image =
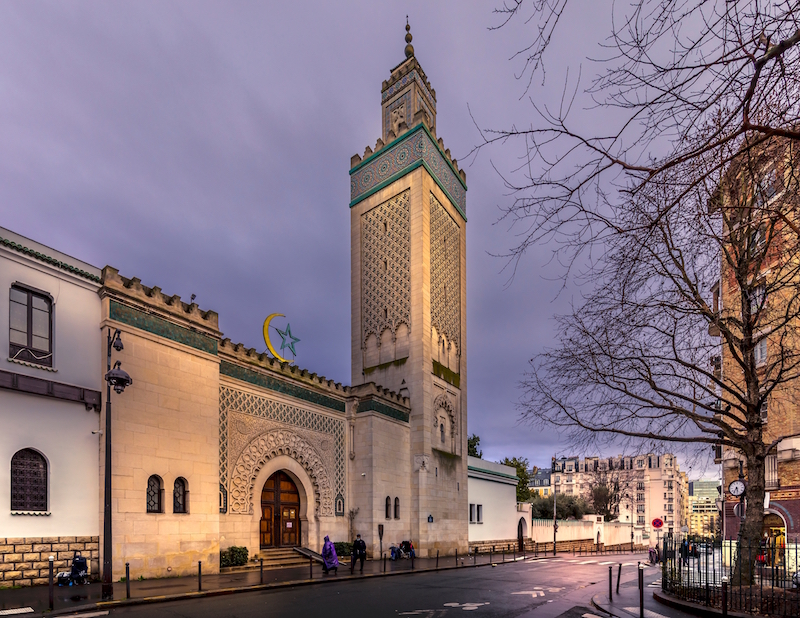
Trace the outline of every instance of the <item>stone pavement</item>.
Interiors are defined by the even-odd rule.
[[[613,580],[612,597],[610,600],[607,592],[595,594],[591,602],[599,612],[620,618],[640,618],[640,592],[638,584],[638,577],[635,566],[623,573],[617,593],[617,568],[613,567]],[[649,568],[644,571],[643,610],[644,618],[689,618],[691,614],[663,605],[653,598],[653,592],[661,592],[661,571],[657,568]]]
[[[83,610],[104,608],[131,603],[147,603],[232,593],[239,591],[315,584],[368,577],[412,574],[412,561],[408,559],[394,561],[386,560],[365,561],[363,575],[357,566],[352,576],[349,565],[340,566],[337,573],[324,574],[318,563],[303,567],[263,570],[263,579],[258,569],[249,571],[202,576],[202,592],[198,591],[198,577],[182,577],[138,580],[131,572],[130,601],[126,601],[126,585],[123,581],[114,584],[114,604],[102,603],[100,582],[79,586],[54,588],[54,609],[56,613],[65,613]],[[36,615],[47,611],[49,604],[49,586],[35,586],[0,590],[0,615]],[[471,568],[490,565],[489,554],[460,556],[457,565],[454,557],[443,557],[438,560],[438,569]],[[414,559],[413,570],[420,573],[437,569],[437,559]],[[491,562],[497,564],[502,562],[502,554],[493,554]],[[508,554],[505,561],[512,564],[514,555]],[[523,556],[517,556],[519,562]],[[539,559],[548,559],[542,555]]]

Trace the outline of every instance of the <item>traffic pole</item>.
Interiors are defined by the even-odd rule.
[[[54,606],[54,556],[50,555],[49,558],[49,610],[53,612]]]

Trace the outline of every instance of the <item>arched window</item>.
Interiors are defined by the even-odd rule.
[[[394,518],[399,520],[400,516],[400,504],[399,497],[395,497],[394,502]]]
[[[441,442],[444,443],[445,441],[445,433],[444,424],[442,423],[440,423],[440,434]]]
[[[163,480],[157,475],[153,475],[149,477],[147,485],[147,513],[163,513],[163,502],[162,498],[163,492]]]
[[[186,480],[182,477],[178,477],[174,482],[173,501],[173,513],[188,513],[188,485]]]
[[[391,497],[387,495],[385,502],[385,515],[386,519],[391,519]]]
[[[22,449],[13,455],[11,462],[11,511],[47,511],[47,463],[43,455],[32,449]]]

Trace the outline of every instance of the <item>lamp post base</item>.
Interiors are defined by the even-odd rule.
[[[113,583],[108,583],[102,582],[102,600],[105,601],[109,600],[113,600],[114,595],[113,594]]]

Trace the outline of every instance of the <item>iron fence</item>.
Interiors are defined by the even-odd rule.
[[[686,601],[731,612],[742,612],[787,618],[800,616],[800,539],[788,543],[784,537],[766,539],[756,546],[736,540],[705,539],[697,540],[676,536],[663,539],[658,557],[662,564],[662,591]]]

